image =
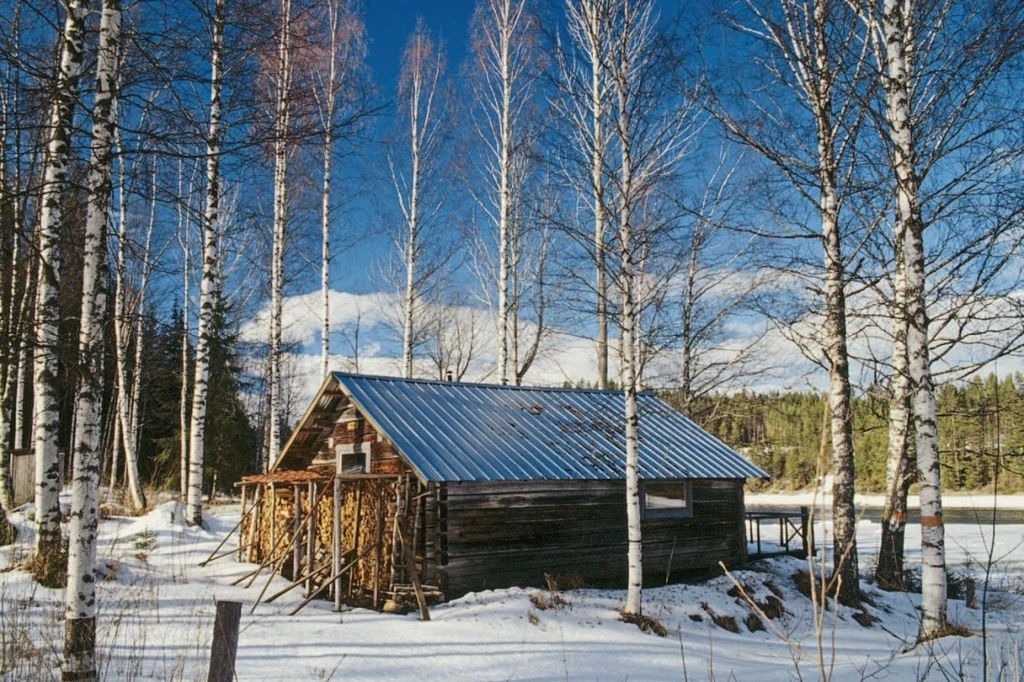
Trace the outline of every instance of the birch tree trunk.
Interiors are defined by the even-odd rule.
[[[125,459],[125,472],[134,510],[138,513],[145,508],[146,503],[139,479],[135,429],[132,418],[133,407],[138,401],[137,386],[133,378],[133,386],[129,388],[127,359],[129,340],[130,322],[128,318],[125,289],[127,285],[126,277],[127,215],[123,178],[119,190],[121,210],[118,226],[117,270],[115,288],[115,321],[114,325],[115,349],[115,372],[117,387],[116,407]],[[141,336],[135,335],[136,351],[141,349]],[[140,288],[140,298],[144,295],[145,281]],[[123,173],[123,155],[120,169]],[[138,368],[138,359],[136,365],[136,375]]]
[[[179,490],[182,503],[186,502],[188,491],[189,453],[189,410],[188,403],[190,322],[189,318],[190,284],[189,276],[191,256],[190,249],[190,218],[186,216],[190,211],[192,204],[192,179],[190,179],[188,193],[185,202],[186,209],[178,208],[179,243],[182,253],[182,326],[181,349],[181,380],[179,404],[180,457],[179,482]],[[182,201],[182,171],[179,163],[178,200]]]
[[[609,9],[605,0],[584,0],[580,6],[585,15],[587,30],[586,50],[592,74],[591,87],[592,158],[590,171],[594,217],[594,238],[597,340],[598,389],[608,389],[608,311],[607,298],[605,201],[604,174],[606,143],[603,125],[606,109],[606,78],[603,65],[604,36],[602,14]]]
[[[443,50],[435,45],[424,24],[418,21],[403,53],[398,95],[399,107],[404,110],[402,116],[408,132],[408,178],[398,171],[393,160],[389,157],[390,170],[405,228],[402,244],[405,270],[404,290],[402,295],[403,355],[403,377],[412,378],[414,370],[414,350],[418,328],[417,313],[424,281],[421,272],[420,255],[423,248],[421,233],[424,228],[424,210],[429,215],[436,214],[441,202],[424,208],[424,184],[430,181],[430,165],[437,167],[439,115],[437,99],[445,65]]]
[[[83,57],[82,46],[86,8],[82,0],[68,0],[59,68],[50,118],[47,153],[45,159],[38,236],[39,275],[37,281],[34,398],[35,426],[35,497],[36,553],[46,562],[57,560],[61,547],[59,492],[61,486],[58,453],[57,351],[59,310],[58,300],[59,272],[57,245],[62,217],[62,196],[67,178],[72,121]]]
[[[510,293],[510,241],[512,215],[514,210],[512,192],[513,155],[518,139],[519,116],[525,101],[528,77],[525,72],[530,58],[532,18],[528,13],[525,0],[483,0],[478,7],[476,17],[480,37],[477,55],[485,83],[481,100],[487,125],[479,128],[488,148],[487,173],[494,194],[486,209],[497,227],[498,247],[497,281],[498,289],[497,331],[498,335],[498,377],[501,384],[509,383]]]
[[[321,380],[325,381],[330,372],[330,303],[329,299],[330,291],[330,202],[333,135],[334,99],[332,90],[326,114],[323,145],[323,175],[321,201],[321,221],[322,243],[321,276],[322,314],[321,341]],[[336,63],[334,57],[334,32],[332,32],[332,55],[330,71],[331,84],[335,81]]]
[[[828,0],[815,0],[813,4],[813,38],[814,58],[812,87],[810,94],[817,133],[818,170],[822,239],[824,258],[826,352],[829,362],[833,495],[833,571],[839,577],[838,597],[847,604],[859,600],[859,567],[856,539],[856,513],[854,503],[854,469],[851,396],[847,342],[845,280],[837,185],[837,159],[833,105],[834,76],[829,61],[829,48],[826,37],[828,29]]]
[[[269,438],[267,468],[276,460],[281,446],[282,390],[281,362],[284,247],[287,219],[287,174],[288,152],[287,137],[289,132],[290,116],[289,92],[291,77],[291,48],[290,44],[291,28],[291,0],[280,0],[281,21],[278,51],[274,137],[274,195],[271,281],[269,398]]]
[[[79,348],[82,370],[77,395],[77,414],[74,439],[74,467],[65,607],[64,680],[96,680],[95,640],[96,632],[96,591],[95,560],[98,536],[98,504],[103,393],[103,367],[107,272],[106,262],[108,215],[112,191],[112,137],[116,121],[113,106],[117,78],[121,17],[120,0],[104,0],[100,28],[89,174],[89,194],[84,252],[81,321]]]
[[[895,239],[893,326],[893,358],[886,466],[886,492],[881,525],[881,539],[876,572],[876,583],[884,589],[901,591],[905,589],[903,576],[904,564],[904,544],[908,494],[911,480],[908,463],[910,400],[907,347],[906,286],[903,258],[903,235],[897,231]]]
[[[219,160],[221,139],[221,96],[223,37],[226,0],[214,0],[214,10],[211,52],[211,97],[207,143],[207,187],[203,226],[203,251],[193,395],[189,433],[190,448],[186,518],[189,525],[202,526],[202,491],[204,464],[205,424],[209,383],[210,339],[215,302],[218,261],[218,229],[220,194]]]
[[[911,101],[911,66],[909,60],[913,47],[911,7],[895,0],[885,0],[882,21],[886,68],[882,79],[886,97],[886,109],[895,183],[897,228],[903,239],[903,266],[905,270],[907,331],[907,353],[917,461],[921,520],[922,579],[921,622],[918,639],[922,641],[941,636],[947,627],[947,591],[940,467],[936,423],[936,405],[929,358],[928,331],[929,322],[925,294],[925,258],[920,198],[920,180],[917,173]]]
[[[633,226],[634,190],[633,128],[631,118],[635,103],[631,99],[635,85],[633,81],[636,56],[633,52],[635,23],[638,18],[637,7],[629,0],[624,0],[621,7],[621,26],[613,55],[612,81],[617,104],[616,135],[621,157],[618,175],[619,205],[619,246],[621,266],[618,283],[621,301],[620,322],[621,376],[624,399],[625,462],[628,550],[627,554],[628,572],[626,604],[622,612],[636,616],[642,615],[642,536],[638,449],[639,441],[635,344],[637,308],[633,248]]]

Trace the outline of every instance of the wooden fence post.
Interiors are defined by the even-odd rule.
[[[801,532],[805,558],[814,556],[813,537],[813,529],[810,524],[810,509],[806,506],[801,506],[800,510],[801,520]]]
[[[233,601],[217,601],[213,639],[211,647],[210,663],[207,682],[233,682],[235,675],[235,662],[237,650],[241,609],[241,602]]]

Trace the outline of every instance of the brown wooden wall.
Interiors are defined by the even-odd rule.
[[[425,548],[425,578],[436,572],[449,599],[471,591],[512,586],[544,586],[546,573],[564,576],[574,574],[587,586],[625,587],[627,573],[625,488],[624,481],[535,481],[517,482],[440,484],[425,511],[425,527],[436,546]],[[664,585],[667,573],[671,582],[716,567],[720,560],[733,567],[743,564],[746,552],[743,518],[743,480],[698,480],[693,482],[693,514],[691,518],[643,520],[645,586]]]

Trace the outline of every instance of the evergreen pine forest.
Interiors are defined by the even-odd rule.
[[[992,491],[998,474],[998,492],[1018,492],[1024,490],[1024,376],[1020,373],[999,379],[992,373],[962,382],[942,384],[937,389],[938,426],[943,484],[948,491]],[[794,490],[813,487],[817,482],[819,454],[827,464],[830,460],[827,440],[823,452],[821,432],[825,408],[825,395],[808,391],[777,391],[758,393],[744,392],[698,399],[691,415],[694,421],[743,454],[772,476],[770,482],[750,482],[754,489]],[[854,399],[854,433],[857,491],[864,493],[883,493],[885,487],[888,397],[885,392],[868,390],[860,392]],[[664,399],[675,406],[679,404],[679,395],[670,391],[663,394]]]

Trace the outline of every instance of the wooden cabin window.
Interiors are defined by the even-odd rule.
[[[342,474],[351,474],[368,473],[370,470],[370,444],[366,443],[358,444],[338,444],[335,449],[337,457],[339,461],[338,471]]]
[[[684,481],[650,482],[644,481],[642,487],[642,509],[644,518],[683,518],[692,516],[692,483]]]

